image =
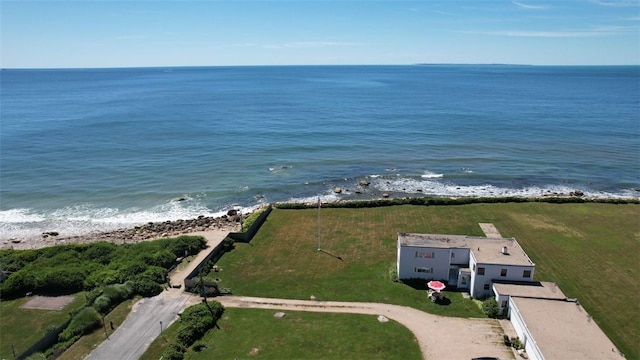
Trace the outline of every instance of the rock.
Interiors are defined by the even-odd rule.
[[[336,194],[342,193],[342,189],[339,187],[335,187],[333,191],[335,192],[333,193],[338,193]]]
[[[310,298],[310,300],[314,301],[315,299],[316,301],[316,297],[313,295],[311,295]]]
[[[359,185],[363,187],[369,186],[370,184],[370,182],[366,180],[362,179],[364,180],[360,180]]]
[[[276,312],[274,315],[275,318],[281,318],[285,317],[286,314],[283,312]]]
[[[236,216],[238,213],[238,211],[234,209],[232,209],[227,212],[227,216]]]
[[[389,321],[390,320],[386,317],[382,315],[379,315],[377,318],[378,321],[382,323],[385,323]]]
[[[389,198],[390,195],[387,193],[383,193],[382,196],[384,198]]]

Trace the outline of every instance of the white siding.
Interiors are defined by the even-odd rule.
[[[448,280],[450,263],[450,249],[421,247],[402,246],[399,248],[398,265],[398,275],[400,279],[421,278],[425,279]],[[431,269],[431,272],[415,271],[421,269]]]
[[[510,320],[513,326],[516,333],[520,339],[525,345],[525,349],[529,359],[538,360],[544,360],[544,357],[541,352],[530,333],[517,307],[514,303],[510,297],[509,302],[509,312]]]
[[[475,275],[476,277],[475,281],[472,280],[473,286],[471,294],[474,298],[482,299],[492,295],[492,280],[507,281],[532,281],[534,266],[528,266],[503,265],[497,264],[484,264],[480,263],[476,265]],[[532,275],[528,278],[523,278],[523,270],[530,270]],[[484,268],[484,275],[477,275],[477,268]],[[506,275],[502,277],[502,271],[506,269]],[[484,288],[486,283],[490,284],[488,289]]]

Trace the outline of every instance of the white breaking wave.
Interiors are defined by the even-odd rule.
[[[429,171],[425,171],[421,176],[421,178],[441,178],[445,175],[441,174],[435,173]]]
[[[185,199],[181,201],[174,200],[148,209],[137,209],[97,208],[89,204],[78,205],[47,212],[37,212],[27,209],[15,209],[0,211],[0,239],[31,239],[40,237],[43,232],[56,231],[62,237],[82,235],[90,233],[109,231],[141,225],[151,222],[174,221],[180,219],[191,219],[200,216],[218,217],[224,215],[228,209],[223,211],[214,211],[208,208],[201,203]],[[244,212],[251,212],[252,208],[238,208]]]

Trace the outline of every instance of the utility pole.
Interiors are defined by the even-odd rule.
[[[322,206],[321,201],[319,195],[318,197],[317,207],[318,209],[318,232],[317,247],[317,251],[320,251],[321,249],[321,208]]]

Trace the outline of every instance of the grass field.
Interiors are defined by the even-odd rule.
[[[16,355],[20,355],[43,336],[50,327],[56,327],[61,325],[70,317],[69,313],[81,308],[85,303],[84,293],[75,294],[75,300],[68,305],[63,309],[58,311],[54,310],[23,309],[19,307],[32,298],[26,297],[13,300],[0,301],[0,359],[13,359],[12,345],[15,349]]]
[[[412,333],[403,326],[393,321],[382,323],[377,321],[376,316],[364,315],[317,313],[287,311],[284,318],[274,318],[274,310],[246,309],[226,309],[220,323],[221,330],[213,329],[199,342],[206,345],[206,349],[197,352],[190,348],[184,358],[188,360],[264,358],[271,359],[421,359],[422,356],[416,340]],[[162,350],[176,335],[177,322],[164,332],[166,340],[159,337],[140,360],[158,360],[162,355]]]
[[[555,281],[568,297],[577,297],[605,332],[628,358],[640,358],[640,318],[637,298],[640,288],[640,205],[514,203],[510,204],[479,204],[455,206],[402,206],[355,209],[321,209],[321,246],[327,253],[317,251],[317,210],[274,210],[250,244],[236,244],[236,249],[224,256],[218,264],[224,271],[210,275],[221,278],[223,286],[231,288],[234,294],[256,296],[307,299],[312,295],[321,300],[366,301],[391,303],[410,306],[430,312],[451,316],[482,316],[474,304],[461,298],[458,293],[446,293],[453,300],[449,306],[438,306],[425,301],[424,292],[390,281],[389,270],[396,262],[396,240],[398,232],[437,233],[483,235],[478,222],[493,222],[503,236],[515,237],[536,264],[535,280]]]

